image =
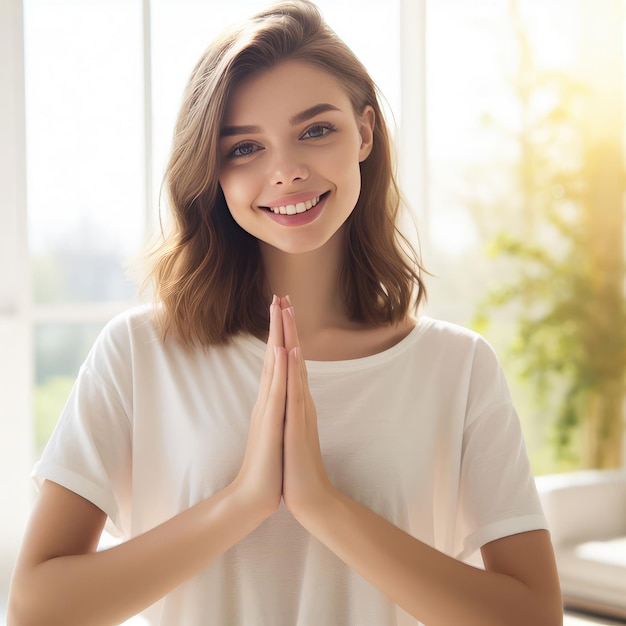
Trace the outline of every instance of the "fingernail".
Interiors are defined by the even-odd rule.
[[[279,300],[277,296],[277,295],[273,294],[272,305],[277,305],[279,304]]]
[[[285,298],[289,305],[290,306],[292,306],[291,300],[289,295],[286,295]]]

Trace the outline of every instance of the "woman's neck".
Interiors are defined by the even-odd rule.
[[[289,296],[294,307],[299,336],[304,358],[322,361],[352,359],[376,354],[393,346],[405,337],[415,325],[415,321],[409,316],[395,324],[372,327],[351,320],[346,311],[339,282],[342,261],[342,235],[340,230],[325,246],[313,252],[300,254],[288,254],[261,243],[261,253],[270,290],[278,296]]]
[[[299,334],[302,341],[314,338],[319,332],[341,328],[347,328],[351,326],[340,292],[339,280],[342,260],[341,230],[320,249],[310,252],[298,254],[289,254],[261,243],[261,253],[270,290],[278,296],[289,295],[295,310]]]

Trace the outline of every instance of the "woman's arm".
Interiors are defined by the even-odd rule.
[[[104,513],[89,501],[54,483],[46,481],[43,485],[29,524],[20,556],[14,574],[9,602],[8,626],[78,625],[82,626],[118,624],[155,602],[179,584],[192,576],[254,529],[263,519],[263,514],[243,501],[232,485],[150,531],[118,546],[99,552],[95,551],[106,517]]]
[[[413,537],[333,487],[325,472],[320,450],[316,412],[307,381],[306,367],[300,351],[293,309],[282,302],[288,365],[283,496],[285,503],[297,520],[341,559],[409,613],[428,626],[560,626],[562,622],[562,605],[558,578],[549,534],[545,531],[526,532],[494,541],[481,548],[486,570],[475,568],[441,553]]]
[[[270,330],[258,395],[250,420],[248,441],[241,469],[233,482],[207,499],[140,536],[107,550],[95,552],[106,518],[105,513],[84,498],[52,482],[45,481],[32,514],[14,574],[9,601],[8,626],[88,626],[116,624],[148,607],[181,583],[193,576],[249,533],[276,510],[281,500],[283,460],[283,440],[287,363],[279,301],[275,298],[270,311]]]
[[[333,490],[323,499],[318,499],[315,508],[295,514],[303,526],[345,562],[409,613],[428,626],[449,626],[456,623],[471,626],[562,626],[562,608],[559,584],[548,531],[531,531],[497,540],[481,548],[486,570],[478,569],[451,558],[419,541],[337,490]]]

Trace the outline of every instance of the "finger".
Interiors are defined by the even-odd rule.
[[[295,348],[300,348],[300,344],[295,319],[294,309],[291,305],[281,310],[285,345],[285,347],[289,353]]]
[[[311,416],[316,424],[316,414],[314,401],[311,392],[308,381],[308,372],[305,360],[303,357],[301,349],[298,349],[298,361],[302,392],[307,424],[310,421]]]
[[[299,347],[299,356],[302,368],[303,377],[306,384],[308,380],[308,370],[307,372],[305,361],[302,355],[300,342],[297,329],[297,325],[295,322],[295,316],[293,307],[289,296],[288,295],[280,299],[281,312],[283,313],[283,326],[285,330],[285,346],[289,352],[294,347]]]
[[[297,347],[289,351],[288,356],[287,385],[286,416],[287,424],[297,432],[305,420],[305,399],[302,381],[300,358],[300,351]]]
[[[281,300],[275,295],[274,295],[272,304],[270,308],[270,321],[268,341],[268,347],[273,346],[284,347],[282,315],[280,314],[281,310]]]
[[[302,378],[304,387],[306,393],[309,393],[308,380],[308,370],[306,366],[306,362],[302,353],[300,346],[299,347],[298,353],[300,365]]]
[[[285,349],[281,347],[275,347],[275,363],[274,370],[269,391],[267,404],[265,414],[272,422],[276,428],[272,431],[282,435],[284,424],[286,404],[287,382],[287,355]]]
[[[282,335],[282,321],[280,313],[280,301],[275,295],[270,306],[270,314],[269,333],[258,392],[257,401],[264,408],[267,399],[275,367],[275,347],[282,347],[284,343]]]

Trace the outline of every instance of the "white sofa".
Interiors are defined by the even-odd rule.
[[[552,535],[565,605],[567,607],[619,618],[626,619],[626,469],[613,471],[593,470],[538,477],[537,484]]]

